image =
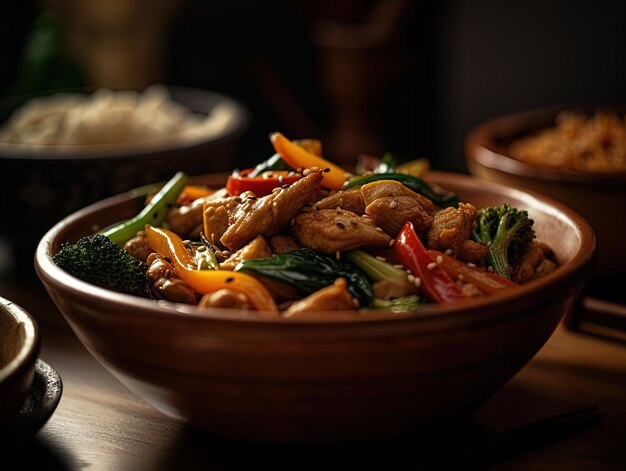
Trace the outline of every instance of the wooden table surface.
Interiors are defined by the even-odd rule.
[[[626,470],[626,344],[570,330],[561,325],[537,356],[502,389],[468,418],[424,436],[413,436],[382,442],[312,449],[271,447],[237,442],[193,430],[162,415],[136,397],[121,384],[86,351],[54,306],[38,280],[17,283],[0,280],[0,296],[8,298],[29,311],[38,321],[42,334],[41,358],[58,372],[63,382],[63,395],[53,415],[25,448],[11,451],[20,456],[20,469],[73,470],[134,470],[206,469],[229,470],[260,469],[316,469],[332,467],[399,469],[412,469],[437,452],[452,450],[478,437],[497,432],[575,407],[597,404],[605,416],[601,422],[494,464],[488,469],[505,470]]]

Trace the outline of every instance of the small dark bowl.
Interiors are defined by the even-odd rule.
[[[8,261],[9,269],[16,275],[33,276],[32,263],[37,242],[50,227],[67,215],[95,201],[143,185],[167,180],[179,169],[191,175],[226,170],[234,167],[240,140],[249,123],[249,113],[245,107],[230,97],[210,91],[170,86],[171,99],[189,107],[196,112],[208,114],[219,105],[224,105],[230,114],[230,121],[218,134],[187,141],[162,140],[157,143],[112,144],[85,146],[34,146],[0,143],[0,183],[4,193],[2,211],[4,221],[0,230],[0,242],[8,245],[4,253],[12,254],[13,260]],[[13,111],[30,99],[43,94],[35,94],[6,98],[0,102],[0,126]],[[61,90],[79,92],[85,90]]]
[[[8,426],[16,417],[26,398],[34,378],[36,362],[40,349],[41,344],[39,327],[34,318],[25,310],[6,299],[0,297],[0,433]]]

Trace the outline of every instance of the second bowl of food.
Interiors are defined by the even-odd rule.
[[[255,442],[308,444],[387,438],[470,413],[495,393],[539,351],[571,307],[595,259],[595,236],[585,221],[571,209],[547,197],[451,173],[433,172],[416,176],[386,160],[377,167],[350,175],[321,156],[321,144],[314,140],[291,141],[278,132],[271,139],[276,154],[253,169],[189,178],[178,172],[158,193],[137,198],[136,193],[121,194],[90,206],[60,221],[41,239],[36,256],[36,271],[53,299],[86,348],[128,388],[164,414],[216,434]]]
[[[466,158],[469,172],[482,178],[521,188],[525,188],[545,194],[570,206],[588,221],[597,236],[600,253],[592,278],[597,285],[619,285],[614,281],[625,275],[626,251],[622,235],[626,227],[626,133],[625,106],[560,106],[533,110],[497,117],[476,126],[468,135],[466,141]]]

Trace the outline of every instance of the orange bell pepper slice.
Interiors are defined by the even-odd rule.
[[[279,132],[275,132],[270,135],[270,139],[276,152],[280,154],[284,161],[290,166],[295,169],[301,168],[304,169],[317,167],[323,171],[323,175],[322,186],[330,190],[337,190],[341,189],[345,181],[345,176],[346,170],[332,163],[327,160],[308,151],[290,140]]]
[[[279,312],[274,299],[268,290],[255,278],[244,273],[224,270],[198,270],[195,260],[187,250],[181,238],[173,232],[163,228],[145,225],[145,233],[147,242],[151,249],[155,251],[164,258],[168,258],[182,280],[199,293],[204,294],[216,291],[224,288],[234,290],[245,294],[255,308],[260,311]]]

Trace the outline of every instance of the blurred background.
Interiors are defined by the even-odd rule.
[[[78,86],[141,90],[152,84],[169,84],[219,92],[235,99],[247,109],[250,117],[235,154],[227,156],[228,166],[243,168],[271,156],[268,132],[280,130],[290,138],[321,138],[325,156],[337,162],[352,165],[360,152],[376,155],[391,151],[400,161],[426,157],[434,169],[466,172],[463,142],[468,131],[483,120],[503,114],[548,105],[626,102],[626,3],[621,0],[567,0],[537,1],[444,0],[435,2],[392,0],[229,1],[167,0],[32,0],[13,3],[12,13],[0,17],[0,90],[3,98],[25,93]],[[11,204],[4,195],[3,206]]]
[[[540,106],[576,103],[626,103],[626,4],[620,0],[531,0],[502,2],[485,0],[447,0],[434,2],[391,0],[232,1],[216,2],[193,0],[31,0],[14,3],[13,13],[2,15],[0,31],[0,85],[3,95],[84,83],[119,88],[141,88],[157,82],[215,90],[236,98],[249,108],[252,118],[237,158],[241,165],[264,158],[270,151],[266,133],[277,129],[292,137],[320,137],[330,158],[351,163],[359,151],[375,154],[390,151],[406,158],[428,157],[435,168],[465,171],[462,142],[470,127],[492,116]],[[56,17],[42,17],[43,11],[53,13]]]

